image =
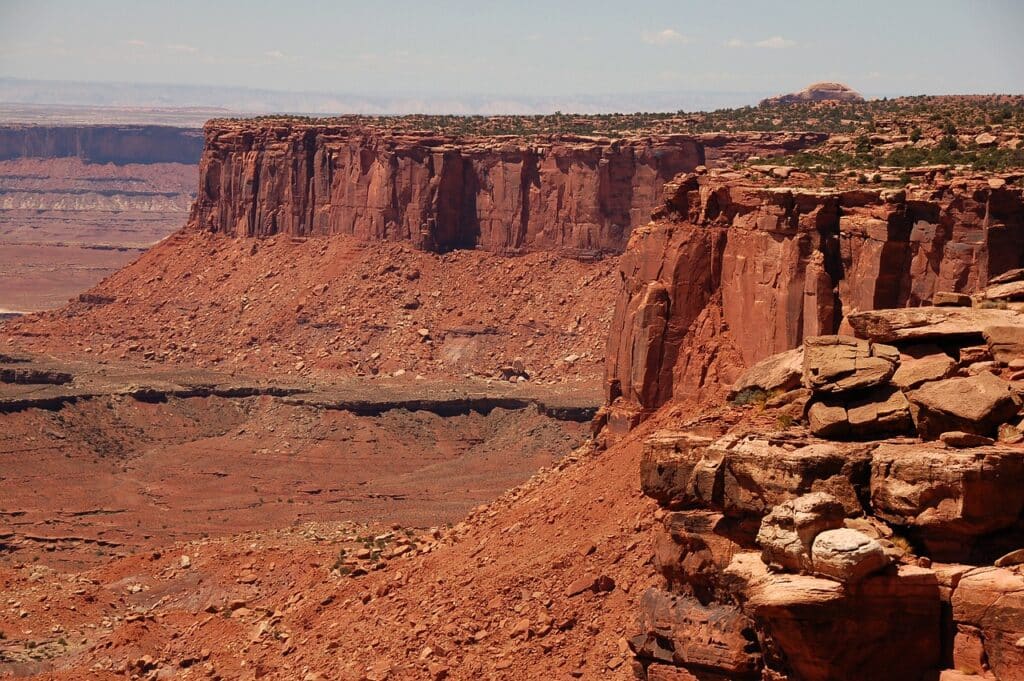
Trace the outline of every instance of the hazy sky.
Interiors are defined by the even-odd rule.
[[[841,80],[869,95],[948,93],[1024,92],[1024,1],[865,0],[788,2],[708,0],[548,1],[362,0],[358,2],[169,0],[91,1],[0,0],[0,76],[40,79],[173,83],[391,95],[405,93],[447,94],[482,93],[525,96],[673,91],[789,91],[816,80]]]

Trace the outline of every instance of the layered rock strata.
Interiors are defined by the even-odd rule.
[[[1024,223],[1020,190],[995,189],[982,179],[916,191],[765,188],[727,177],[687,175],[666,186],[666,206],[651,225],[635,231],[621,265],[623,285],[609,342],[608,406],[598,423],[627,427],[656,408],[668,428],[646,437],[640,472],[641,491],[656,502],[653,566],[661,580],[640,599],[636,633],[630,640],[638,679],[809,679],[1024,679],[1024,619],[1021,615],[1024,554]],[[681,425],[664,416],[683,413],[680,402],[697,398],[703,415]]]
[[[561,135],[530,138],[467,138],[423,132],[393,132],[376,128],[283,121],[213,121],[206,126],[206,143],[201,162],[200,192],[190,220],[192,227],[240,236],[352,234],[370,240],[406,240],[426,250],[477,247],[500,254],[549,249],[582,253],[616,253],[622,251],[633,228],[648,221],[651,211],[661,203],[661,188],[668,179],[705,163],[702,144],[683,135],[615,139]]]
[[[611,329],[606,368],[608,401],[623,422],[634,423],[674,397],[700,397],[734,383],[744,369],[773,354],[798,347],[806,337],[835,333],[846,316],[859,336],[885,343],[911,337],[924,338],[956,333],[958,307],[926,308],[952,310],[938,329],[916,310],[905,310],[906,319],[879,321],[900,326],[900,330],[867,331],[875,324],[867,311],[925,306],[953,293],[976,294],[994,277],[1024,266],[1024,200],[1021,189],[1008,186],[993,189],[986,181],[965,179],[913,190],[871,189],[842,190],[763,186],[731,174],[689,174],[666,184],[664,206],[650,225],[635,229],[620,263],[621,288]],[[984,326],[1010,348],[1021,340],[1001,307],[1012,306],[1016,290],[1010,281],[992,293],[1004,297],[970,313],[992,317]],[[967,332],[985,343],[975,322]],[[866,311],[860,322],[852,322],[857,311]]]

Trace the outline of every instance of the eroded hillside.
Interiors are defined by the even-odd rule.
[[[817,140],[792,133],[717,135],[718,169],[692,168],[658,188],[653,221],[632,223],[602,260],[574,238],[612,235],[605,223],[548,212],[537,234],[558,236],[517,242],[515,217],[499,218],[502,238],[446,252],[467,213],[438,200],[452,149],[399,163],[394,147],[374,147],[358,169],[316,135],[312,121],[245,124],[258,149],[206,165],[204,193],[191,226],[64,309],[2,326],[5,347],[64,357],[50,371],[10,368],[10,418],[50,461],[95,455],[94,468],[139,488],[125,516],[150,525],[162,516],[145,498],[163,491],[188,460],[216,448],[228,462],[190,493],[201,512],[165,545],[128,531],[124,555],[80,571],[18,559],[42,553],[23,525],[0,535],[10,558],[0,574],[11,602],[0,614],[6,670],[47,678],[439,679],[638,678],[650,681],[877,678],[959,681],[1020,678],[1024,443],[1021,420],[1024,247],[1019,168],[992,170],[951,163],[899,170],[743,160],[756,150],[819,142],[829,154],[860,143],[837,133],[883,124],[887,104],[867,103],[709,114],[702,123],[814,114],[830,130]],[[365,479],[385,491],[422,488],[428,514],[478,500],[541,465],[535,476],[450,526],[406,527],[382,514],[364,524],[308,513]],[[1011,107],[993,147],[1013,152],[1016,101],[950,100],[935,105],[920,150],[942,149],[942,116]],[[579,424],[553,416],[552,403],[603,384],[607,395],[589,439],[576,448]],[[399,202],[346,201],[330,172],[341,168],[406,189]],[[296,494],[268,504],[273,531],[238,510],[270,483],[294,453],[302,463],[274,484]],[[223,484],[240,505],[215,509],[245,534],[195,536],[220,518],[207,507]],[[243,381],[242,372],[307,383],[306,394],[263,394]],[[20,506],[4,522],[48,525],[69,519]],[[581,165],[580,178],[598,177],[612,143],[590,142],[602,151]],[[103,426],[81,453],[64,440],[92,420]],[[497,402],[455,421],[446,410],[477,403],[485,389]],[[408,207],[443,219],[421,232],[409,229]],[[375,210],[358,231],[324,216]],[[149,417],[158,431],[127,448],[128,432]],[[448,389],[462,375],[464,391],[437,402],[432,378]],[[324,456],[372,453],[335,472]],[[384,406],[390,417],[359,421],[351,410]],[[59,367],[73,356],[90,368],[65,379]],[[394,512],[406,502],[376,499],[365,508]],[[206,419],[220,410],[229,428],[207,432]],[[339,397],[343,376],[355,382],[361,398]],[[76,520],[86,527],[118,522],[115,514]],[[120,473],[108,451],[129,453]],[[904,145],[893,130],[878,145]],[[567,187],[575,175],[554,164]],[[252,492],[237,482],[261,476]],[[525,390],[533,401],[508,402]]]

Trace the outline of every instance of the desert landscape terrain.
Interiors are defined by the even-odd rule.
[[[0,677],[52,679],[638,679],[650,681],[905,679],[1024,680],[1024,96],[1010,95],[865,98],[840,83],[821,83],[747,107],[697,113],[509,116],[213,117],[202,128],[97,125],[87,131],[102,147],[82,153],[83,129],[18,122],[0,135],[2,305],[24,312],[0,324]]]
[[[158,112],[134,112],[81,109],[46,113],[28,106],[0,105],[0,315],[56,308],[137,258],[143,251],[180,227],[193,200],[197,181],[197,164],[202,142],[196,117],[184,120],[196,127],[175,127],[162,124],[94,123],[110,118],[164,121]]]

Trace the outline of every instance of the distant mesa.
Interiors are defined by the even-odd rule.
[[[760,106],[769,106],[783,104],[807,103],[828,101],[849,102],[861,102],[866,101],[862,95],[845,84],[834,82],[819,82],[810,85],[802,91],[766,98],[760,102]]]

